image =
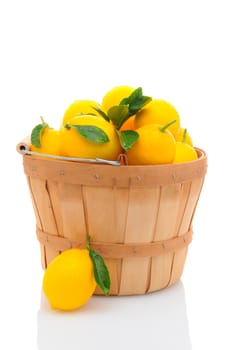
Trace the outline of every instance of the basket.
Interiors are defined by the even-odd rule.
[[[52,259],[66,249],[85,246],[87,236],[91,235],[91,247],[103,256],[110,273],[111,281],[111,295],[135,295],[148,293],[168,287],[180,279],[183,271],[189,244],[192,238],[192,224],[195,211],[202,187],[207,167],[207,157],[204,151],[196,148],[199,157],[197,160],[180,164],[173,164],[149,166],[131,166],[125,165],[117,166],[102,164],[93,164],[59,160],[54,160],[28,155],[23,155],[23,164],[29,187],[36,219],[36,227],[37,237],[40,243],[42,265],[45,270]],[[101,294],[101,290],[97,287],[95,294]]]

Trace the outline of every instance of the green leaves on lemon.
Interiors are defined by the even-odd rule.
[[[120,103],[120,105],[128,105],[129,111],[129,116],[131,116],[135,114],[141,109],[148,103],[152,100],[152,98],[147,96],[144,96],[142,92],[142,88],[140,87],[133,91],[129,97],[123,99]]]
[[[125,121],[129,118],[129,106],[127,105],[117,105],[119,106],[114,106],[109,109],[108,114],[109,119],[112,121],[116,128],[116,129],[120,129],[120,128]]]
[[[110,120],[110,118],[108,116],[103,110],[96,106],[92,106],[92,108],[98,112],[105,120],[109,122]]]
[[[48,124],[44,122],[43,118],[41,116],[41,122],[43,122],[39,124],[34,127],[31,133],[31,144],[36,147],[39,148],[43,147],[42,146],[41,143],[41,139],[43,131],[48,127]]]
[[[69,128],[71,127],[75,129],[82,137],[91,142],[98,143],[104,143],[109,142],[109,138],[107,134],[100,128],[96,126],[92,125],[80,125],[66,124],[66,127]]]
[[[109,122],[111,121],[115,127],[118,134],[121,146],[125,151],[129,150],[138,139],[140,135],[136,131],[132,130],[119,131],[122,126],[129,118],[135,114],[140,110],[148,103],[153,99],[147,96],[143,95],[141,86],[132,92],[130,96],[122,99],[118,105],[113,106],[108,110],[107,114],[103,111],[97,107],[93,107],[105,120]]]
[[[117,130],[119,130],[122,126],[128,119],[139,111],[148,103],[152,100],[152,98],[147,96],[143,96],[142,89],[143,88],[139,87],[132,92],[130,96],[125,98],[120,101],[119,105],[111,106],[113,107],[109,108],[108,112],[106,113],[99,108],[97,107],[93,107],[105,120],[109,122],[112,121],[112,122]]]
[[[90,242],[91,238],[89,235],[87,238],[86,244],[86,248],[89,252],[89,255],[92,261],[94,270],[94,274],[95,280],[100,289],[102,290],[105,295],[109,295],[111,283],[109,272],[102,256],[100,255],[90,247]]]
[[[109,273],[104,261],[104,259],[95,251],[90,248],[89,251],[90,258],[92,259],[94,270],[94,274],[95,280],[98,285],[101,289],[105,295],[109,295],[111,282],[110,279]]]
[[[118,131],[118,134],[120,142],[121,145],[124,150],[127,151],[136,143],[139,138],[139,134],[136,131],[132,130],[126,130],[122,131]]]

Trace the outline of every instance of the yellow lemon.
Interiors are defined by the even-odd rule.
[[[175,135],[174,136],[176,140],[176,141],[181,142],[183,141],[183,138],[185,138],[184,142],[192,146],[193,146],[193,144],[192,139],[190,135],[186,130],[186,134],[185,131],[186,129],[181,127],[178,131],[179,132]]]
[[[56,155],[60,155],[60,131],[49,127],[50,126],[45,126],[41,134],[41,138],[40,143],[41,143],[41,147],[37,147],[32,144],[31,143],[30,149],[32,152],[36,152],[46,154]]]
[[[117,133],[113,124],[106,121],[105,119],[94,116],[86,115],[71,118],[70,123],[61,128],[61,154],[68,157],[89,158],[100,158],[108,160],[116,160],[122,151],[122,150]],[[82,126],[87,127],[96,127],[96,131],[103,131],[105,135],[103,142],[97,142],[91,141],[85,137],[78,131],[78,127]],[[91,134],[90,136],[94,138],[94,130],[90,130]]]
[[[52,308],[65,311],[77,309],[87,302],[94,292],[96,285],[93,269],[93,264],[87,249],[70,249],[57,256],[48,266],[44,274],[43,283],[43,291],[49,302]]]
[[[177,122],[170,126],[169,130],[173,133],[173,135],[177,134],[180,126],[180,118],[178,113],[174,107],[173,105],[168,102],[163,100],[154,99],[136,114],[134,122],[135,128],[136,129],[147,124],[158,124],[163,125],[175,119],[176,121]]]
[[[128,160],[128,165],[148,165],[161,164],[172,163],[175,155],[175,146],[176,142],[171,132],[164,126],[156,124],[149,124],[141,127],[136,130],[139,134],[139,138],[137,142],[126,153]]]
[[[175,156],[173,162],[174,163],[180,163],[195,160],[198,158],[197,152],[195,150],[192,146],[186,143],[182,142],[176,142],[176,149]]]
[[[129,86],[116,86],[107,92],[104,96],[102,102],[103,109],[107,111],[112,107],[120,104],[121,101],[125,98],[130,96],[131,94],[135,89]]]
[[[124,122],[120,129],[121,131],[126,130],[133,130],[135,129],[134,124],[134,118],[136,117],[132,116]]]
[[[100,114],[93,108],[97,108],[102,110],[103,108],[100,104],[94,101],[90,100],[76,100],[78,101],[74,101],[66,110],[63,117],[62,123],[63,125],[70,121],[73,117],[80,115],[93,114],[100,116]]]

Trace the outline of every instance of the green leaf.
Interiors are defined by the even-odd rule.
[[[121,102],[120,100],[120,104],[129,104],[129,106],[132,102],[137,100],[141,98],[142,96],[142,88],[140,87],[136,89],[131,93],[131,95],[126,98],[124,98]]]
[[[136,143],[139,138],[139,134],[136,131],[132,130],[126,130],[122,131],[118,131],[118,132],[120,143],[122,147],[125,151],[127,151]]]
[[[71,127],[75,128],[78,133],[87,140],[96,143],[104,143],[109,142],[109,139],[107,134],[100,128],[96,126],[92,125],[77,125],[71,124]]]
[[[133,102],[132,102],[129,109],[130,109],[130,113],[133,115],[137,113],[140,110],[148,103],[153,99],[151,97],[143,96],[138,100]]]
[[[129,97],[125,98],[121,101],[120,100],[120,105],[124,105],[125,104],[129,106],[129,116],[131,116],[135,114],[140,110],[148,103],[152,100],[152,98],[147,96],[144,96],[142,93],[142,88],[140,87],[133,91]]]
[[[94,271],[94,275],[96,282],[101,289],[105,295],[109,295],[111,282],[109,272],[106,266],[103,258],[95,251],[90,248],[89,250],[89,254],[91,259],[93,263]]]
[[[108,115],[110,119],[113,123],[115,125],[116,129],[119,129],[122,125],[129,117],[129,110],[128,105],[117,105],[119,106],[114,106],[109,109],[108,111]]]
[[[107,114],[98,107],[96,106],[92,106],[92,108],[98,112],[105,120],[109,122],[110,120],[110,119]]]
[[[42,134],[46,127],[48,127],[48,124],[44,122],[42,118],[42,123],[39,124],[34,127],[31,133],[31,144],[36,147],[38,148],[42,148],[41,141]]]

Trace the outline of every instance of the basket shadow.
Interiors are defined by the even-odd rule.
[[[106,297],[102,296],[93,296],[85,306],[73,312],[59,312],[51,310],[43,295],[41,297],[41,305],[37,317],[37,341],[39,350],[59,350],[68,348],[69,350],[78,349],[86,350],[95,349],[127,349],[125,348],[141,349],[145,348],[150,349],[168,350],[172,348],[182,350],[191,350],[191,345],[185,300],[185,292],[183,282],[179,282],[161,291],[141,296]]]

